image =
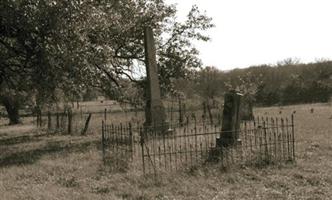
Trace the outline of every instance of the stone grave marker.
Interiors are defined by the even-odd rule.
[[[168,123],[166,123],[166,116],[164,107],[162,101],[161,102],[160,88],[157,70],[156,55],[155,43],[153,35],[152,27],[146,27],[144,33],[145,58],[146,66],[147,77],[146,98],[147,98],[146,103],[145,114],[146,120],[144,124],[145,127],[155,126],[157,127],[161,127],[160,131],[168,131]]]
[[[219,138],[217,138],[217,145],[222,147],[226,147],[231,145],[238,141],[239,135],[240,123],[241,119],[240,112],[241,99],[243,95],[235,91],[231,91],[227,93],[226,92],[224,99],[224,105],[222,123],[222,131]]]

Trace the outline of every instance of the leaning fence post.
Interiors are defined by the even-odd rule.
[[[88,118],[86,120],[83,130],[81,131],[81,135],[86,135],[87,129],[88,131],[89,123],[91,119],[92,114],[90,113],[89,112]]]

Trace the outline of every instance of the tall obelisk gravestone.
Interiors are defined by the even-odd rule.
[[[150,27],[146,27],[144,33],[145,57],[147,77],[146,98],[147,98],[145,112],[146,121],[144,122],[145,127],[155,126],[160,127],[164,127],[159,131],[164,131],[168,129],[166,121],[166,116],[165,112],[164,107],[161,100],[160,89],[159,81],[157,71],[156,54],[155,43],[152,30]]]

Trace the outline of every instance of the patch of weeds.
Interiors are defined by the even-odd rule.
[[[199,167],[197,166],[192,166],[188,169],[188,173],[187,174],[191,176],[197,176],[199,173]]]
[[[97,186],[96,188],[93,188],[93,192],[99,194],[105,194],[110,192],[111,191],[110,188],[106,187],[101,187]]]
[[[135,199],[133,195],[130,193],[126,193],[128,192],[121,194],[120,197],[122,199]]]
[[[34,178],[33,174],[24,173],[16,175],[15,180],[20,181],[18,180],[30,179]]]
[[[295,173],[293,176],[296,180],[297,179],[303,180],[304,179],[303,175]]]
[[[163,194],[159,194],[154,198],[157,200],[167,200],[172,199],[167,196]]]
[[[157,175],[159,176],[151,175],[145,175],[143,179],[139,182],[139,188],[144,189],[150,188],[153,187],[160,187],[165,186],[165,185],[168,180],[165,180],[165,178],[170,178],[163,175]]]
[[[61,177],[57,180],[58,184],[59,184],[64,187],[71,188],[80,186],[79,185],[79,184],[76,179],[75,177]]]
[[[124,173],[128,172],[129,168],[129,161],[126,159],[121,158],[117,157],[106,157],[104,160],[103,166],[103,170],[105,170],[109,172],[115,172]]]
[[[254,163],[254,166],[259,169],[264,168],[268,167],[266,166],[274,165],[277,163],[275,162],[268,157],[263,157],[259,159]]]
[[[317,186],[321,185],[321,181],[319,177],[313,176],[311,177],[307,177],[306,181],[312,186]]]
[[[225,181],[229,184],[235,184],[236,182],[236,181],[235,177],[231,176],[227,176],[225,179]]]
[[[255,173],[244,173],[245,177],[247,180],[255,181],[259,181],[262,179]]]
[[[146,200],[153,199],[147,195],[148,194],[142,193],[137,197],[134,199],[139,200]]]
[[[328,146],[326,149],[329,151],[332,151],[332,146]]]
[[[274,190],[281,191],[279,190],[284,191],[288,191],[289,189],[289,185],[288,187],[287,182],[283,182],[278,180],[272,180],[272,181],[265,184],[267,186],[265,187],[276,189]]]
[[[306,180],[304,176],[301,174],[295,173],[293,176],[294,180],[295,180],[297,185],[301,185],[306,184]]]
[[[325,182],[331,185],[332,185],[332,177],[330,176],[329,176],[325,178]]]

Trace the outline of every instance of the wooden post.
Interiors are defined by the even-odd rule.
[[[39,126],[42,127],[43,126],[42,115],[41,109],[39,115],[40,118],[39,123],[40,123]]]
[[[39,114],[40,113],[36,112],[36,125],[38,128],[40,123],[39,122]]]
[[[48,113],[48,129],[49,131],[52,127],[51,114],[50,110]]]
[[[57,111],[56,116],[56,129],[58,130],[60,128],[60,124],[59,119],[60,121],[59,117],[59,113]]]
[[[107,108],[105,108],[104,113],[104,118],[106,124],[107,121]]]
[[[92,115],[90,112],[89,115],[85,123],[84,129],[82,130],[81,135],[86,135],[87,129],[88,131],[89,123]]]
[[[68,134],[71,134],[72,132],[72,112],[69,108],[68,110],[68,114],[67,112],[68,120]]]

